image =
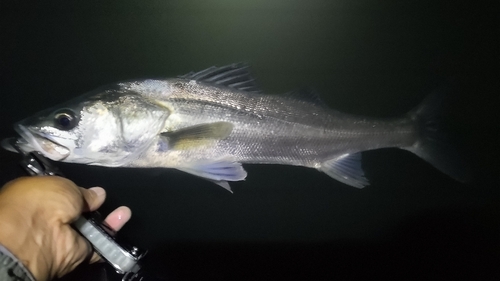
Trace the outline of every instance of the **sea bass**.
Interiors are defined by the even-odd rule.
[[[427,161],[441,171],[458,180],[463,180],[461,171],[454,160],[454,153],[441,143],[435,124],[435,112],[440,99],[433,95],[406,116],[392,119],[375,119],[341,113],[328,108],[312,91],[298,91],[282,95],[265,95],[259,90],[246,65],[242,64],[233,64],[227,66],[210,68],[169,79],[120,82],[97,89],[75,99],[38,113],[14,125],[21,138],[17,138],[17,145],[23,152],[38,151],[45,156],[56,161],[113,167],[155,167],[174,168],[213,181],[229,190],[228,181],[242,181],[248,176],[241,164],[278,164],[302,166],[314,168],[343,183],[359,188],[369,184],[361,166],[361,152],[380,148],[393,147],[409,150]],[[4,148],[15,151],[8,141],[3,141]]]

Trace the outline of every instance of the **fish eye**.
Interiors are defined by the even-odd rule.
[[[68,130],[72,129],[76,126],[78,121],[73,111],[72,111],[68,109],[63,109],[54,113],[54,125],[59,129],[64,130]]]

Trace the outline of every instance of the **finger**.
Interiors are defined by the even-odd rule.
[[[106,197],[106,193],[104,189],[100,187],[93,187],[88,189],[82,188],[80,188],[82,194],[84,198],[86,203],[83,209],[84,212],[89,211],[93,211],[99,208],[103,203]]]
[[[92,260],[95,258],[92,256],[96,255],[93,250],[93,248],[90,242],[78,233],[74,236],[77,237],[76,246],[75,244],[76,248],[74,251],[76,253],[78,252],[83,253],[87,253],[81,257],[84,259],[78,261],[74,266],[78,265],[79,264],[85,260]],[[74,268],[69,271],[71,271],[75,268],[73,267]]]
[[[105,262],[105,260],[100,257],[96,252],[93,252],[92,256],[89,262],[89,263],[93,264],[91,263],[101,262]]]
[[[105,221],[113,230],[118,231],[124,226],[126,222],[128,222],[131,217],[131,211],[128,207],[124,206],[120,206],[122,207],[117,208],[106,217]]]
[[[131,211],[128,207],[124,206],[120,206],[122,207],[117,208],[106,217],[105,222],[108,226],[110,226],[113,230],[118,231],[122,228],[127,221],[131,218]],[[90,263],[101,262],[103,261],[101,257],[96,253],[94,252],[91,259],[90,258]]]

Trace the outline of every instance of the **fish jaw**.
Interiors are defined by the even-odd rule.
[[[70,150],[65,146],[57,142],[49,136],[45,134],[38,133],[34,130],[32,130],[28,127],[19,124],[14,128],[21,137],[17,139],[16,144],[20,150],[26,153],[33,151],[38,151],[48,158],[55,161],[61,161],[65,159],[70,154]],[[7,148],[7,149],[12,151],[11,149]]]
[[[0,144],[1,147],[6,150],[9,151],[16,153],[27,153],[36,150],[31,145],[22,138],[12,137],[11,138],[7,138],[2,140]]]

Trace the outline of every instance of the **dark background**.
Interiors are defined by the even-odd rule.
[[[400,280],[457,279],[491,279],[499,277],[500,247],[500,207],[498,147],[499,11],[492,1],[391,1],[284,0],[280,1],[134,1],[126,0],[103,3],[96,1],[2,1],[0,5],[0,138],[14,136],[12,124],[38,111],[108,83],[129,79],[170,77],[213,66],[239,62],[248,62],[265,92],[279,94],[304,86],[314,86],[329,106],[345,112],[380,117],[400,116],[414,107],[429,93],[444,84],[450,90],[446,122],[455,144],[461,147],[475,177],[469,185],[454,181],[410,153],[395,148],[364,153],[364,168],[372,185],[360,190],[346,186],[312,169],[272,165],[247,165],[247,181],[232,184],[234,195],[207,181],[173,170],[130,170],[63,164],[58,165],[68,178],[85,187],[98,185],[106,188],[109,198],[101,210],[105,214],[120,205],[131,206],[133,218],[120,235],[150,251],[144,265],[150,272],[176,280],[305,280],[396,279]],[[2,150],[0,154],[0,185],[24,174],[17,165],[18,155]],[[94,279],[95,268],[83,267],[65,280],[76,280],[85,276]]]

